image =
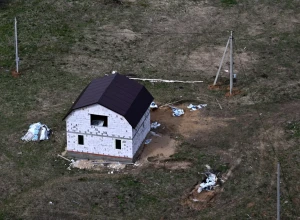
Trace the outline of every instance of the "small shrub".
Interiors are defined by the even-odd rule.
[[[299,138],[300,136],[300,121],[296,121],[298,122],[289,122],[287,126],[287,130],[289,130],[289,132],[293,138],[294,137]]]
[[[221,0],[221,3],[228,6],[237,4],[237,0]]]

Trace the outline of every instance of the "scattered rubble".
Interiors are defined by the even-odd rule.
[[[118,163],[110,163],[112,164],[108,164],[108,166],[106,167],[111,168],[118,171],[118,170],[123,169],[126,167],[126,164]]]
[[[86,160],[80,160],[74,161],[74,159],[70,165],[70,167],[74,168],[83,169],[93,169],[95,166],[96,165],[92,162],[94,161]]]
[[[150,127],[152,128],[150,129],[155,129],[159,127],[160,127],[161,124],[157,122],[152,122],[154,123],[151,123]]]
[[[100,170],[105,167],[106,167],[113,170],[109,171],[109,174],[113,174],[114,171],[118,171],[123,169],[125,168],[127,164],[129,164],[137,166],[139,166],[132,163],[127,163],[113,162],[101,160],[93,160],[81,159],[77,160],[69,159],[63,156],[58,154],[59,157],[69,162],[70,163],[68,168],[66,169],[71,170],[71,168],[85,169],[90,170]]]
[[[150,131],[150,133],[152,136],[161,137],[161,135],[156,133],[152,131]]]
[[[205,167],[208,169],[206,170],[211,170],[211,169],[210,165],[206,164]]]
[[[42,124],[39,122],[32,124],[29,127],[29,131],[28,129],[27,133],[20,139],[26,141],[26,142],[30,141],[34,141],[47,140],[49,139],[52,132],[51,129],[50,129],[46,126],[48,125]]]
[[[184,110],[183,109],[175,108],[177,107],[172,107],[173,115],[174,116],[178,117],[184,114]]]
[[[186,107],[190,109],[190,111],[194,111],[200,109],[201,109],[207,106],[207,104],[203,104],[195,105],[191,104],[188,106]]]
[[[147,144],[146,145],[150,143],[152,140],[153,139],[149,139],[145,140],[145,143],[143,144]]]
[[[151,102],[150,107],[152,109],[157,109],[158,107],[158,106],[155,102]]]
[[[142,166],[144,164],[140,161],[136,161],[133,165],[137,167],[140,166]]]

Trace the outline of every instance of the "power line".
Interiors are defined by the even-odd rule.
[[[286,183],[285,185],[288,195],[289,200],[292,201],[290,193],[290,189],[289,189],[287,180],[285,177],[284,171],[280,169],[280,159],[278,156],[278,154],[271,140],[267,134],[267,131],[260,113],[259,112],[257,108],[253,108],[256,110],[258,117],[259,120],[264,131],[264,135],[267,139],[268,142],[272,149],[274,155],[277,161],[277,219],[279,220],[280,218],[280,178],[279,174],[280,170],[281,170],[284,181]],[[247,75],[243,64],[241,61],[240,56],[239,58],[238,56],[241,67],[241,68],[244,73],[244,74],[247,79],[248,82],[248,75]],[[238,8],[238,15],[236,28],[238,27],[240,19],[239,18],[241,13],[240,12]],[[252,102],[255,103],[254,99],[251,93],[252,92],[249,92],[249,96]],[[235,48],[237,48],[236,42],[234,41]],[[292,212],[294,212],[294,209],[292,209]]]
[[[268,134],[267,136],[267,130],[264,123],[260,113],[259,112],[257,108],[254,108],[257,113],[258,117],[259,120],[264,131],[265,136],[267,140],[267,141],[271,147],[271,148],[276,159],[278,163],[278,164],[282,164],[279,157],[278,158],[278,154],[269,136]],[[285,175],[285,172],[281,169],[282,176],[285,183],[285,187],[287,191],[289,200],[292,201],[291,194],[290,195],[290,190],[287,183],[287,179]],[[241,61],[240,56],[239,58],[238,56],[241,67],[241,68],[244,74],[247,79],[248,80],[249,80],[248,75],[247,75],[243,65]],[[255,101],[250,91],[249,93],[249,97],[254,104],[255,102]],[[236,43],[234,40],[234,44],[237,49]],[[288,144],[284,138],[283,140]],[[291,210],[294,211],[294,209]],[[280,208],[280,203],[279,206]]]

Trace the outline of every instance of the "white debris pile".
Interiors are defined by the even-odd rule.
[[[111,163],[110,165],[109,163],[107,167],[118,171],[119,170],[124,169],[126,166],[126,164],[118,163]]]
[[[44,124],[40,124],[42,123],[38,122],[30,125],[28,130],[26,134],[21,138],[21,140],[28,141],[33,141],[48,140],[50,137],[52,131]]]
[[[157,109],[158,107],[158,106],[155,102],[151,102],[150,107],[152,109]]]
[[[122,163],[116,162],[118,163],[111,162],[107,162],[103,160],[88,160],[84,159],[76,160],[76,161],[72,159],[70,160],[60,155],[58,155],[62,158],[71,162],[69,168],[68,166],[68,170],[71,170],[71,168],[85,169],[92,170],[100,170],[104,167],[106,166],[112,170],[108,172],[110,173],[108,174],[113,174],[114,171],[118,171],[125,168],[126,166],[127,165]]]
[[[152,122],[154,123],[151,123],[150,127],[152,128],[150,129],[155,129],[159,127],[160,127],[161,124],[157,122]]]
[[[144,144],[147,145],[152,141],[152,139],[149,139],[145,140]]]
[[[75,160],[77,161],[72,160],[72,164],[71,162],[70,167],[74,168],[83,169],[93,169],[95,165],[92,161],[88,160]]]
[[[174,116],[178,117],[184,114],[184,110],[183,109],[175,108],[177,107],[172,107],[173,115]]]
[[[133,165],[139,167],[137,166],[142,166],[144,164],[142,162],[138,161],[133,164]]]
[[[205,172],[206,178],[202,183],[201,182],[197,191],[199,193],[203,191],[203,190],[208,191],[213,190],[216,185],[218,179],[216,175],[210,172],[207,172],[206,174]]]
[[[208,105],[207,104],[203,104],[195,105],[191,104],[186,107],[189,109],[191,110],[189,111],[193,111],[204,108]]]

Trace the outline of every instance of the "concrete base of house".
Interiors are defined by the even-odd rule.
[[[143,140],[142,144],[137,151],[134,156],[133,159],[134,162],[138,160],[140,157],[145,147],[144,141]]]
[[[71,151],[67,151],[66,155],[69,157],[72,157],[78,159],[83,159],[96,160],[100,160],[116,162],[125,163],[133,163],[133,158],[121,157],[112,156],[97,154],[88,153],[80,152]]]
[[[83,152],[69,151],[67,149],[66,156],[71,157],[78,159],[82,159],[97,160],[102,160],[115,162],[126,163],[134,163],[139,157],[144,148],[144,144],[141,146],[136,153],[133,158],[121,157],[111,156],[98,154],[86,153]]]

